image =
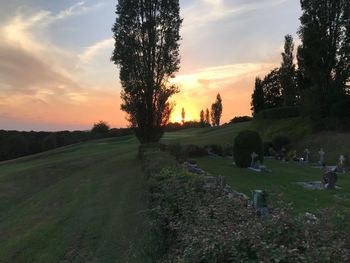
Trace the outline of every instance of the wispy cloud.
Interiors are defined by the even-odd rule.
[[[114,44],[114,39],[112,38],[107,38],[109,39],[105,39],[98,42],[85,49],[85,50],[82,54],[78,55],[82,62],[89,63],[101,50],[105,50],[106,49],[111,50]]]
[[[244,1],[240,0],[197,0],[183,10],[182,15],[185,18],[184,23],[183,32],[193,31],[204,26],[209,23],[227,18],[228,17],[232,18],[234,16],[240,15],[251,11],[276,5],[280,4],[288,0],[248,0]]]

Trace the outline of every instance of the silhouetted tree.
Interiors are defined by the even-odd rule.
[[[265,102],[264,98],[263,83],[262,81],[258,76],[255,80],[255,87],[252,96],[251,105],[251,109],[253,113],[253,115],[255,115],[262,110],[265,109]]]
[[[262,83],[263,87],[264,101],[265,108],[273,108],[282,106],[283,102],[282,93],[282,89],[280,79],[280,71],[278,68],[274,68],[267,76],[266,75]]]
[[[301,25],[298,32],[303,44],[298,48],[299,80],[304,89],[302,96],[302,102],[308,113],[316,123],[323,123],[329,116],[334,103],[347,96],[349,78],[350,76],[350,1],[346,0],[301,0],[302,15],[300,19]]]
[[[141,143],[156,142],[160,139],[164,131],[164,127],[168,123],[173,106],[168,100],[172,95],[178,92],[178,88],[169,84],[169,80],[179,69],[180,60],[179,55],[179,43],[180,37],[179,32],[182,22],[179,14],[180,8],[178,0],[119,0],[116,9],[117,18],[113,29],[115,41],[115,48],[111,60],[120,67],[120,78],[123,89],[121,96],[123,101],[121,109],[127,113],[131,125],[134,129],[137,137]]]
[[[205,121],[206,125],[210,126],[210,115],[209,110],[207,107],[205,114]]]
[[[205,114],[203,108],[200,112],[200,125],[201,127],[205,127],[206,126],[205,121]]]
[[[99,122],[94,124],[92,129],[91,130],[92,133],[101,135],[103,134],[107,134],[110,129],[110,127],[107,122],[103,121],[99,121]]]
[[[286,35],[285,37],[284,52],[280,55],[282,55],[282,61],[280,71],[280,79],[282,90],[283,106],[291,106],[296,105],[297,99],[296,73],[294,61],[294,46],[293,37],[290,35]]]
[[[214,126],[218,126],[220,125],[220,121],[222,113],[222,100],[220,95],[218,92],[215,103],[212,104],[211,109],[211,115],[212,125]]]
[[[182,125],[186,124],[185,123],[185,110],[183,107],[181,113],[181,117]]]

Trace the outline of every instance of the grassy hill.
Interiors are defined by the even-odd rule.
[[[145,262],[142,241],[146,239],[149,229],[145,210],[147,209],[147,182],[142,171],[140,161],[136,159],[138,143],[132,135],[118,138],[100,140],[74,145],[27,157],[0,163],[0,262]],[[213,144],[232,145],[235,136],[243,129],[251,129],[259,131],[265,141],[271,140],[275,135],[283,134],[289,136],[293,141],[293,147],[301,151],[307,146],[315,155],[318,149],[323,146],[330,161],[335,162],[340,154],[347,153],[350,140],[350,134],[342,133],[325,133],[313,134],[307,121],[299,118],[277,121],[257,121],[210,128],[184,130],[165,134],[162,142],[206,145]],[[198,160],[199,165],[211,173],[224,175],[233,188],[248,194],[253,189],[266,187],[271,192],[284,192],[287,201],[292,200],[302,210],[306,201],[312,210],[324,205],[328,206],[337,201],[342,206],[349,204],[347,191],[350,181],[346,175],[340,177],[340,184],[343,190],[338,193],[319,193],[316,197],[292,184],[297,180],[319,180],[319,172],[306,167],[298,167],[272,162],[268,164],[275,172],[263,177],[233,168],[231,159],[214,160],[206,157]]]
[[[297,150],[301,154],[305,148],[309,148],[311,152],[311,157],[314,161],[318,160],[318,152],[322,147],[326,153],[326,161],[330,164],[335,164],[341,154],[350,156],[350,150],[348,146],[350,143],[350,133],[340,132],[329,132],[313,133],[310,123],[308,120],[300,118],[287,118],[289,119],[275,120],[255,120],[251,122],[232,124],[224,126],[211,128],[193,129],[183,130],[178,132],[168,133],[163,137],[163,142],[168,143],[178,143],[204,145],[210,144],[233,145],[234,138],[241,130],[248,129],[257,131],[262,137],[264,141],[271,141],[276,135],[287,135],[292,141],[292,148]]]
[[[110,139],[90,142],[63,148],[37,155],[12,161],[0,163],[0,262],[139,262],[136,254],[138,250],[137,246],[143,238],[147,227],[144,211],[147,207],[145,195],[147,190],[140,163],[136,158],[137,144],[133,137],[125,137],[117,139]]]

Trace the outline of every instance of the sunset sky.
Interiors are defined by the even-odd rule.
[[[110,61],[114,43],[111,30],[114,21],[116,0],[88,0],[84,1],[62,0],[0,0],[0,129],[35,130],[60,130],[89,129],[95,121],[105,120],[113,127],[126,127],[125,113],[120,110],[120,87],[118,70]],[[250,98],[256,76],[262,76],[270,70],[279,65],[284,36],[291,33],[295,38],[301,12],[299,0],[181,0],[181,15],[184,21],[181,31],[181,69],[175,80],[182,92],[171,99],[177,102],[172,120],[180,120],[181,108],[185,108],[187,120],[198,119],[201,108],[210,108],[218,92],[223,96],[223,111],[222,122],[230,121],[234,116],[250,115]]]

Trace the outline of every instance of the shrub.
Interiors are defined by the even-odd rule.
[[[211,145],[206,145],[205,148],[209,149],[211,152],[215,154],[220,156],[224,156],[224,153],[222,145],[216,144],[209,144]]]
[[[264,156],[271,156],[271,148],[274,149],[274,146],[272,142],[264,142],[263,145],[264,152]]]
[[[261,111],[260,112],[256,114],[255,118],[258,119],[281,119],[288,118],[299,117],[301,116],[301,112],[300,107],[294,106],[289,106],[287,107],[282,107],[272,108]]]
[[[263,162],[263,145],[262,140],[260,136],[257,132],[248,130],[244,130],[246,131],[241,131],[235,139],[234,141],[233,156],[237,166],[241,168],[246,168],[250,166],[251,162],[251,154],[254,152],[258,154],[260,162]]]
[[[275,150],[277,151],[281,151],[283,147],[287,150],[289,150],[291,142],[291,141],[288,136],[283,135],[279,135],[279,136],[274,137],[272,142]]]
[[[177,160],[181,162],[185,161],[187,158],[187,153],[185,147],[184,148],[181,144],[175,143],[176,144],[171,144],[167,145],[166,150],[170,152],[169,153],[175,157],[176,159]]]
[[[188,157],[199,157],[206,156],[208,154],[205,148],[200,146],[189,144],[191,145],[186,145],[186,150]]]

